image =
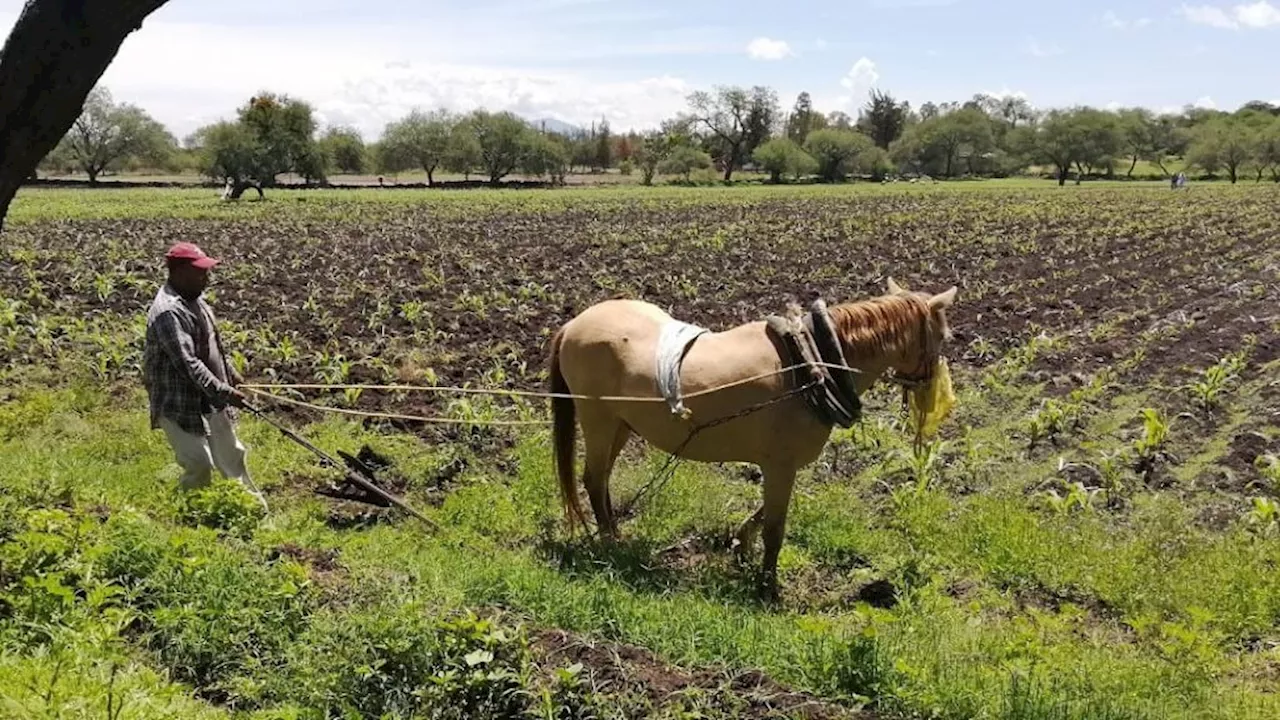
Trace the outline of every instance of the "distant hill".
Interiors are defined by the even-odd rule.
[[[541,118],[529,121],[535,128],[544,129],[549,132],[563,134],[575,134],[585,132],[584,129],[566,122],[552,118]]]

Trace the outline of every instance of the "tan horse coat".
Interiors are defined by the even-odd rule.
[[[584,481],[598,528],[610,538],[618,534],[607,483],[617,457],[632,434],[668,453],[674,453],[696,425],[734,414],[750,406],[776,398],[791,389],[787,372],[704,395],[686,396],[784,368],[783,354],[762,320],[702,335],[686,353],[681,373],[682,392],[692,416],[687,420],[673,414],[664,402],[556,398],[553,402],[555,456],[562,498],[571,527],[576,519],[585,524],[574,477],[575,425],[581,424],[585,453]],[[693,461],[754,463],[763,473],[763,505],[738,529],[739,552],[749,549],[763,524],[765,549],[762,566],[771,589],[776,587],[776,564],[796,472],[818,459],[830,436],[831,426],[820,422],[800,397],[793,397],[701,431],[678,455]],[[563,325],[551,339],[550,382],[552,393],[604,397],[656,398],[655,357],[660,329],[672,317],[652,303],[617,298],[593,305]],[[861,371],[856,384],[860,395],[891,369],[910,380],[927,374],[949,334],[944,309],[954,301],[956,288],[935,296],[905,291],[889,280],[889,295],[829,308],[849,366]]]

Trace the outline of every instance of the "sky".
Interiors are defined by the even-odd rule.
[[[1023,95],[1036,108],[1083,104],[1175,110],[1187,105],[1233,109],[1250,100],[1280,101],[1280,1],[1081,0],[1051,3],[1004,0],[873,0],[761,2],[750,0],[302,0],[170,0],[128,38],[100,81],[116,100],[140,105],[181,139],[201,125],[228,117],[256,91],[270,90],[310,101],[322,125],[350,124],[374,141],[385,125],[416,108],[467,111],[480,107],[585,125],[604,116],[614,130],[646,129],[686,108],[688,93],[721,85],[769,85],[786,109],[806,90],[819,111],[843,110],[855,116],[872,86],[913,103],[967,100],[976,93]],[[8,35],[23,5],[22,0],[0,0],[0,25]]]

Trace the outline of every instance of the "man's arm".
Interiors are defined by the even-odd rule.
[[[220,407],[242,397],[239,392],[213,374],[205,364],[196,356],[194,340],[191,335],[182,325],[176,313],[170,309],[158,315],[154,322],[156,337],[162,349],[177,365],[185,370],[189,378]]]
[[[216,343],[228,376],[228,380],[232,387],[237,387],[243,383],[244,379],[236,369],[222,341],[222,335],[217,326],[217,321],[212,309],[201,299],[202,310],[207,313],[209,326],[213,335],[214,342]]]

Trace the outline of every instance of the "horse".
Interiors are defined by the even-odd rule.
[[[762,530],[764,549],[761,567],[766,597],[777,599],[777,563],[796,474],[819,458],[834,426],[821,418],[797,395],[778,400],[789,391],[783,350],[763,319],[701,335],[687,348],[679,375],[685,404],[693,418],[724,419],[762,403],[763,407],[704,429],[690,437],[691,423],[663,403],[628,401],[619,397],[654,398],[657,385],[655,355],[661,328],[674,318],[659,307],[644,300],[617,298],[597,302],[564,323],[551,336],[548,363],[552,410],[553,457],[564,514],[572,534],[576,522],[587,525],[577,492],[574,464],[577,425],[581,426],[585,458],[583,480],[600,534],[612,541],[619,536],[608,483],[617,458],[632,435],[671,455],[697,462],[740,462],[756,465],[763,477],[761,506],[738,526],[733,547],[740,561],[752,552]],[[889,278],[886,295],[833,305],[827,310],[848,366],[854,369],[854,389],[860,397],[890,370],[908,385],[928,382],[951,334],[945,311],[955,302],[957,287],[938,294],[908,291]]]

